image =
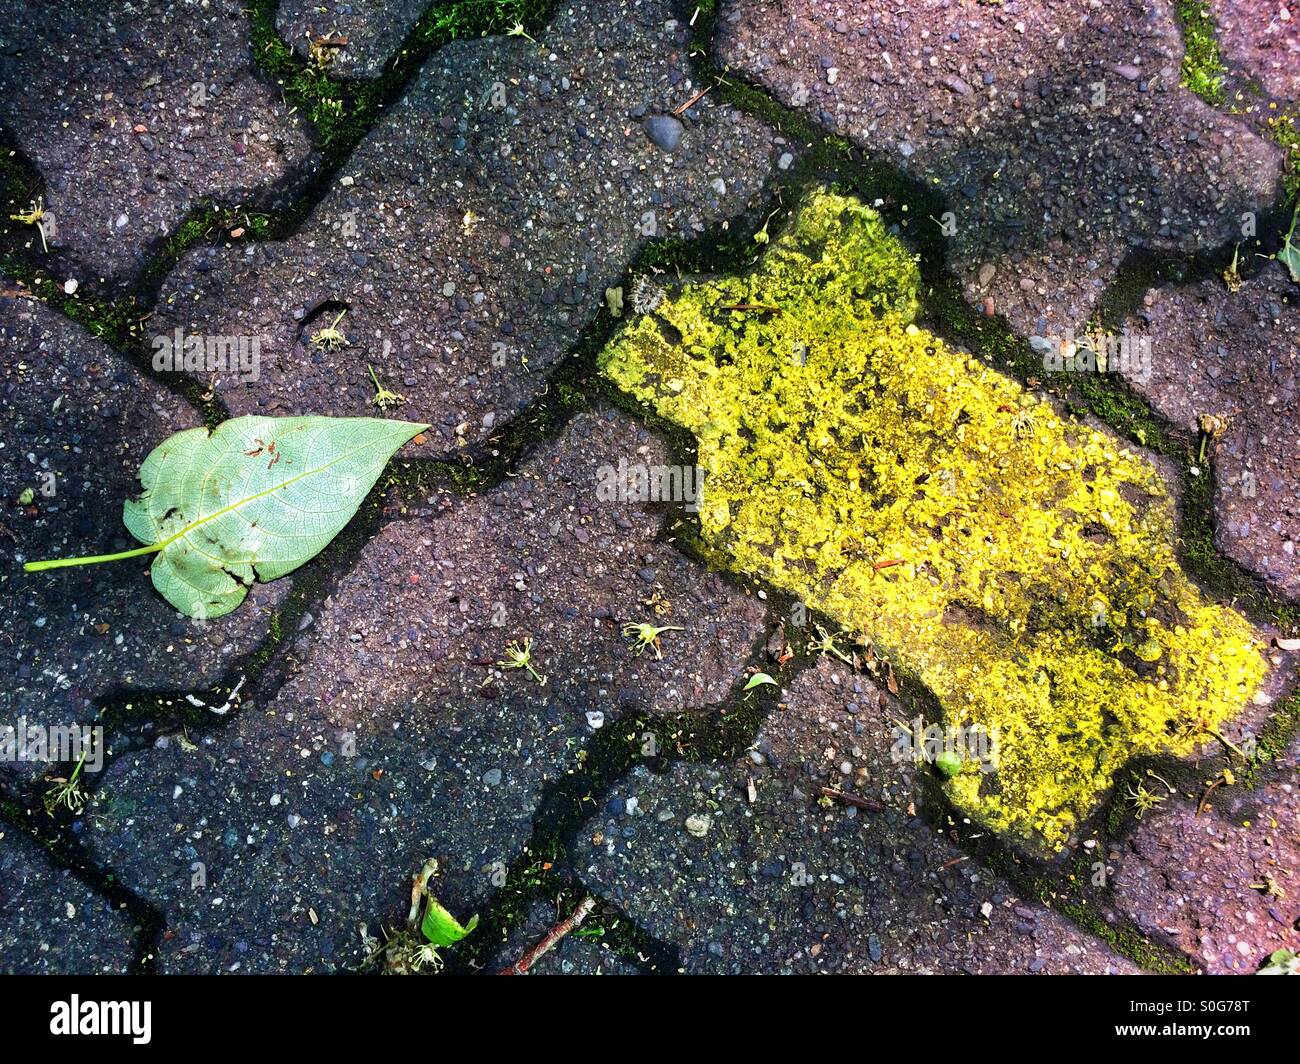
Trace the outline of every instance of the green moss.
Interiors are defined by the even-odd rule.
[[[1222,105],[1226,99],[1224,84],[1226,69],[1222,59],[1212,19],[1203,0],[1178,0],[1176,11],[1183,29],[1185,50],[1181,71],[1181,84],[1215,107]]]
[[[1293,204],[1300,200],[1300,132],[1295,115],[1288,110],[1267,119],[1270,138],[1283,150],[1283,172],[1282,179],[1285,204]]]
[[[431,51],[449,41],[504,32],[518,22],[536,31],[553,5],[549,0],[447,0],[429,6],[379,75],[372,79],[352,79],[333,76],[328,64],[304,59],[280,37],[275,24],[277,0],[257,0],[250,7],[251,34],[254,57],[264,73],[280,85],[290,103],[309,118],[316,132],[317,145],[329,159],[339,162],[371,127],[387,104],[398,95]]]
[[[919,278],[914,261],[873,211],[852,197],[815,192],[750,274],[685,284],[625,329],[598,359],[603,372],[622,388],[694,434],[705,473],[701,534],[742,572],[761,577],[863,634],[937,695],[948,723],[999,729],[1001,768],[991,776],[971,765],[947,785],[951,799],[984,823],[1044,847],[1060,847],[1130,757],[1191,750],[1198,720],[1222,721],[1244,703],[1266,670],[1254,632],[1241,615],[1205,601],[1179,567],[1172,507],[1161,477],[1149,463],[1111,438],[1068,420],[1016,383],[915,326]]]

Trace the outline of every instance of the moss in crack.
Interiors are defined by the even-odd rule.
[[[1252,787],[1257,786],[1259,766],[1285,758],[1291,741],[1300,731],[1300,690],[1296,690],[1269,717],[1256,741],[1256,758],[1243,774],[1245,783]]]
[[[113,908],[125,911],[134,922],[135,946],[131,974],[150,974],[154,971],[155,945],[166,928],[161,911],[121,884],[111,870],[104,868],[92,859],[80,837],[71,831],[72,822],[81,816],[60,808],[53,817],[48,815],[36,790],[29,788],[25,794],[0,793],[0,823],[28,836],[48,854],[52,862],[108,902]]]
[[[149,316],[133,296],[112,300],[97,297],[80,289],[70,292],[43,272],[31,269],[0,254],[0,273],[18,283],[9,294],[16,298],[31,298],[44,303],[81,326],[134,363],[143,375],[154,379],[169,391],[185,400],[199,415],[209,429],[227,418],[224,406],[192,379],[176,374],[155,373],[145,352],[143,324]]]
[[[1296,113],[1290,110],[1285,110],[1268,118],[1267,126],[1270,138],[1279,146],[1283,153],[1283,182],[1284,203],[1290,207],[1300,201],[1300,124],[1297,119]]]
[[[1225,81],[1226,71],[1215,32],[1214,24],[1204,0],[1177,0],[1175,9],[1183,31],[1185,50],[1181,70],[1182,85],[1213,106],[1221,106],[1226,102]]]
[[[548,785],[532,818],[532,833],[521,854],[507,871],[506,886],[498,891],[480,923],[478,940],[466,940],[454,959],[448,958],[448,970],[468,970],[481,966],[512,929],[522,926],[534,904],[562,897],[561,909],[571,909],[586,892],[566,862],[579,829],[601,808],[605,794],[637,764],[647,764],[654,771],[666,771],[673,762],[731,761],[744,755],[776,699],[769,688],[742,696],[739,681],[732,697],[708,713],[695,710],[661,716],[645,714],[624,717],[596,733],[570,770]],[[607,938],[615,955],[648,971],[665,974],[677,968],[676,950],[654,940],[622,914],[617,914],[625,923]],[[763,648],[755,647],[750,654],[750,666],[758,666]],[[656,738],[653,747],[645,745],[647,732]]]
[[[255,0],[250,9],[253,56],[264,74],[279,83],[290,103],[310,120],[316,132],[317,145],[331,165],[341,161],[368,131],[380,114],[397,97],[430,52],[450,41],[506,32],[517,23],[536,32],[554,6],[553,0],[442,0],[429,6],[376,79],[349,79],[333,76],[328,65],[302,58],[280,37],[275,24],[278,0]]]
[[[1015,887],[1018,892],[1067,917],[1070,921],[1133,962],[1149,974],[1194,974],[1195,967],[1182,952],[1167,942],[1155,941],[1111,905],[1112,882],[1108,874],[1099,881],[1097,863],[1106,857],[1102,848],[1076,850],[1061,867],[1053,867],[1027,858],[996,837],[949,816],[940,797],[925,802],[924,817],[953,843],[972,855]],[[1110,815],[1110,805],[1096,817],[1097,823],[1105,823]]]
[[[139,370],[188,402],[211,428],[225,418],[225,409],[196,382],[176,374],[155,374],[145,351],[145,323],[149,317],[141,287],[115,298],[100,294],[88,285],[70,285],[52,272],[61,260],[36,254],[30,234],[20,232],[9,217],[21,207],[40,199],[43,183],[31,164],[14,149],[4,149],[0,157],[0,205],[0,270],[10,297],[37,299],[73,321],[135,363]],[[147,271],[149,277],[168,270],[184,248],[205,236],[223,215],[206,205],[189,218],[166,243]]]

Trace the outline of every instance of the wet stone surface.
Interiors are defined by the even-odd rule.
[[[1125,842],[1114,872],[1115,903],[1147,934],[1173,943],[1206,972],[1217,974],[1254,973],[1275,949],[1294,948],[1296,931],[1300,929],[1300,892],[1295,891],[1294,872],[1300,865],[1300,848],[1295,829],[1300,822],[1300,743],[1294,743],[1282,758],[1260,769],[1254,789],[1222,789],[1209,800],[1206,810],[1198,814],[1197,801],[1187,796],[1169,799],[1157,813],[1149,814]]]
[[[1300,557],[1296,557],[1300,528],[1300,440],[1296,428],[1300,415],[1300,312],[1296,306],[1296,289],[1281,266],[1273,262],[1234,293],[1219,278],[1188,286],[1167,286],[1147,292],[1141,308],[1125,323],[1133,335],[1150,341],[1149,377],[1136,362],[1126,374],[1134,388],[1172,422],[1198,433],[1206,416],[1220,419],[1213,444],[1206,444],[1215,477],[1216,544],[1224,552],[1288,597],[1300,596]]]
[[[0,910],[5,914],[0,924],[0,974],[124,974],[130,970],[136,950],[136,930],[131,916],[54,864],[36,843],[7,825],[0,827]]]
[[[0,2],[0,120],[45,180],[44,207],[55,221],[46,242],[67,252],[66,274],[84,281],[126,282],[138,273],[156,247],[205,197],[236,204],[260,193],[289,192],[310,163],[310,143],[298,117],[291,115],[278,90],[259,79],[251,57],[248,16],[239,2],[220,0],[199,4],[168,2],[47,5],[35,16],[26,0]],[[32,229],[36,253],[41,239]]]
[[[428,5],[426,0],[390,0],[384,3],[322,3],[309,0],[285,0],[278,7],[276,22],[278,32],[304,59],[313,60],[317,54],[326,56],[327,69],[333,74],[346,77],[373,77],[379,74],[388,58],[396,52],[404,38]]]
[[[236,721],[190,749],[174,736],[109,768],[87,834],[100,858],[127,884],[163,908],[169,926],[159,965],[166,971],[333,969],[362,959],[358,923],[396,925],[405,913],[411,876],[429,856],[441,862],[436,896],[463,919],[483,907],[530,835],[533,814],[546,784],[573,769],[575,754],[595,731],[587,711],[600,709],[607,727],[626,710],[665,711],[709,705],[731,692],[762,629],[757,604],[654,541],[662,519],[638,507],[600,503],[594,492],[597,467],[659,446],[621,415],[584,414],[501,487],[477,498],[439,505],[379,530],[289,650],[298,668],[280,691],[251,693]],[[687,629],[665,635],[664,660],[634,655],[617,622],[654,615],[638,602],[657,592],[673,609],[661,622]],[[533,664],[548,680],[542,686],[521,670],[495,669],[509,642],[535,636]],[[195,862],[201,863],[206,883],[194,887]]]
[[[122,503],[139,489],[136,472],[150,449],[175,432],[202,423],[196,411],[159,385],[143,379],[129,362],[70,321],[36,301],[0,298],[0,401],[5,411],[0,437],[0,482],[4,496],[3,539],[6,562],[0,574],[0,655],[7,681],[0,689],[0,726],[48,728],[94,720],[98,701],[120,690],[200,690],[217,682],[240,656],[255,648],[267,633],[270,609],[286,595],[291,581],[256,587],[249,606],[218,627],[181,616],[155,593],[147,575],[148,558],[35,573],[23,573],[20,562],[56,557],[104,554],[139,546],[122,525]],[[43,772],[42,762],[0,762],[0,786],[6,775]]]
[[[489,436],[545,389],[548,369],[561,359],[650,235],[688,237],[743,211],[760,192],[772,150],[770,130],[706,98],[682,116],[686,129],[675,152],[656,147],[641,126],[643,117],[685,104],[696,92],[688,65],[689,35],[666,2],[641,2],[609,20],[590,2],[565,5],[536,44],[518,36],[449,44],[431,58],[408,93],[368,135],[298,234],[286,242],[236,250],[198,249],[186,257],[163,284],[158,328],[261,337],[262,366],[256,383],[216,373],[205,379],[236,413],[373,413],[370,364],[387,388],[406,396],[401,417],[433,423],[434,443],[442,451]],[[329,350],[311,340],[342,312],[347,347]]]
[[[1133,965],[1044,906],[1019,898],[1006,882],[967,858],[919,818],[919,773],[932,770],[890,761],[890,718],[903,719],[908,711],[864,676],[854,679],[838,666],[824,663],[802,674],[782,696],[787,708],[773,711],[750,754],[733,765],[677,765],[662,776],[637,767],[578,836],[575,871],[588,887],[619,906],[652,934],[679,947],[687,972],[1132,972]],[[885,804],[882,813],[817,802],[818,788],[828,786]]]
[[[1058,335],[1081,327],[1132,248],[1184,251],[1211,248],[1237,237],[1238,216],[1270,206],[1277,192],[1279,152],[1244,126],[1217,113],[1179,85],[1182,38],[1167,4],[1056,2],[958,5],[936,0],[850,15],[842,4],[807,0],[775,5],[749,0],[730,0],[722,5],[716,47],[719,59],[790,105],[943,192],[952,213],[949,259],[972,305],[1004,315],[1024,335]]]

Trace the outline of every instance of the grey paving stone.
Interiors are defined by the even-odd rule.
[[[1277,195],[1280,155],[1273,146],[1179,87],[1182,38],[1168,3],[1009,2],[996,5],[958,5],[939,0],[854,11],[827,0],[795,0],[777,5],[748,0],[722,3],[716,47],[720,60],[813,118],[945,193],[953,215],[949,259],[972,306],[1004,314],[1023,335],[1081,331],[1092,308],[1130,249],[1185,251],[1215,247],[1237,237],[1240,213],[1268,207]]]
[[[1153,936],[1173,942],[1206,972],[1217,974],[1254,973],[1275,949],[1295,948],[1300,922],[1300,892],[1295,891],[1295,869],[1300,866],[1300,845],[1295,827],[1300,823],[1300,742],[1294,742],[1283,758],[1260,769],[1256,787],[1220,787],[1198,815],[1197,800],[1183,796],[1172,798],[1144,818],[1122,847],[1113,872],[1116,906]]]
[[[153,250],[204,197],[235,204],[266,190],[288,189],[296,169],[310,165],[310,144],[298,117],[291,115],[278,90],[258,77],[251,57],[248,14],[237,0],[210,0],[204,3],[161,2],[42,5],[37,14],[26,0],[0,2],[0,120],[45,179],[44,206],[56,223],[49,244],[68,253],[67,272],[81,281],[127,282],[140,270]]]
[[[309,0],[283,0],[277,12],[276,21],[278,32],[304,59],[313,59],[313,44],[317,45],[317,54],[328,55],[327,68],[335,75],[349,77],[374,77],[380,73],[385,63],[397,50],[428,4],[426,0],[393,0],[383,3],[352,2],[342,3],[322,3]]]
[[[129,971],[135,956],[136,930],[130,916],[55,864],[35,842],[6,825],[0,826],[0,910],[5,914],[0,923],[0,974],[123,974]]]
[[[441,451],[487,437],[547,388],[547,371],[563,357],[650,234],[686,237],[744,210],[760,193],[771,155],[771,131],[705,99],[683,117],[689,127],[675,153],[654,146],[641,127],[641,116],[685,104],[697,89],[690,77],[688,30],[671,20],[674,5],[658,0],[625,4],[614,18],[603,4],[565,4],[535,44],[519,36],[455,42],[433,55],[406,96],[372,130],[298,233],[288,241],[236,250],[198,249],[183,260],[164,284],[156,323],[161,330],[262,337],[263,366],[260,380],[243,384],[214,375],[204,379],[236,412],[361,414],[374,411],[370,364],[388,389],[405,395],[401,417],[430,422]],[[311,340],[344,309],[345,349],[320,349]]]
[[[641,507],[603,504],[594,497],[597,468],[660,445],[620,415],[584,414],[499,488],[475,499],[419,510],[378,532],[289,650],[299,668],[279,692],[252,692],[236,721],[188,752],[178,738],[118,760],[108,771],[87,834],[101,861],[166,912],[169,935],[159,955],[163,971],[318,971],[360,961],[359,923],[395,925],[405,916],[410,877],[429,856],[441,861],[434,893],[463,920],[483,908],[496,888],[491,880],[520,854],[545,785],[571,770],[592,729],[587,713],[600,710],[606,728],[631,709],[657,711],[708,705],[731,692],[762,627],[758,604],[655,541],[662,519]],[[657,590],[673,607],[663,621],[687,630],[664,634],[664,660],[633,654],[619,622],[654,616],[641,602]],[[545,686],[518,670],[497,669],[509,641],[529,638]],[[194,862],[202,863],[206,884],[193,888]]]
[[[267,633],[270,608],[284,596],[290,581],[256,588],[250,602],[219,627],[183,617],[155,592],[147,575],[148,558],[33,573],[22,572],[21,562],[46,558],[110,553],[138,546],[121,521],[123,502],[140,488],[135,476],[148,451],[175,432],[202,423],[196,411],[69,320],[34,300],[0,298],[0,487],[4,501],[0,538],[7,560],[0,572],[0,653],[7,681],[0,689],[0,727],[51,727],[90,723],[96,715],[95,700],[119,691],[194,690],[217,682],[240,655],[255,648]],[[44,772],[44,763],[0,762],[0,774]]]
[[[750,756],[732,765],[679,764],[664,776],[636,769],[616,793],[624,801],[637,798],[635,814],[603,812],[592,817],[579,838],[575,869],[583,881],[657,937],[679,945],[687,972],[891,972],[986,973],[1133,972],[1134,965],[1037,902],[1018,898],[1010,885],[966,857],[916,816],[919,772],[932,769],[890,761],[890,718],[903,719],[907,711],[864,676],[854,680],[839,666],[824,663],[803,673],[783,695],[785,706],[770,716]],[[885,805],[884,812],[866,812],[834,802],[817,803],[817,787],[843,789]]]
[[[1225,424],[1206,451],[1212,458],[1215,487],[1216,543],[1223,552],[1288,596],[1300,596],[1300,437],[1296,429],[1300,412],[1300,312],[1296,306],[1296,288],[1280,265],[1272,262],[1234,294],[1219,278],[1192,285],[1169,285],[1147,292],[1141,308],[1125,323],[1133,336],[1149,342],[1149,359],[1134,360],[1124,374],[1164,417],[1195,433],[1207,415]]]

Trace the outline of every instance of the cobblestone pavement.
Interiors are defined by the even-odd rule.
[[[53,217],[46,241],[66,256],[65,276],[85,282],[132,280],[190,211],[206,199],[237,203],[264,191],[290,193],[312,164],[311,143],[301,121],[254,69],[246,7],[239,2],[59,5],[34,18],[24,0],[6,0],[0,12],[0,120],[16,146],[32,159],[44,178],[43,208]]]
[[[1293,598],[1300,592],[1300,557],[1296,556],[1300,529],[1300,439],[1294,431],[1300,409],[1300,313],[1295,304],[1294,285],[1280,265],[1272,262],[1233,293],[1219,280],[1149,290],[1127,324],[1133,336],[1145,339],[1151,347],[1146,370],[1134,365],[1126,371],[1134,386],[1165,418],[1195,433],[1204,417],[1223,419],[1214,433],[1216,540],[1221,550]]]
[[[1178,85],[1182,43],[1170,4],[1058,2],[955,5],[936,0],[849,15],[836,3],[769,4],[756,0],[723,3],[718,58],[828,128],[885,157],[923,182],[936,181],[950,196],[951,261],[972,304],[989,302],[1022,333],[1052,334],[1081,329],[1132,248],[1195,250],[1217,246],[1235,234],[1240,213],[1268,206],[1276,194],[1278,151]]]
[[[158,329],[260,336],[263,364],[257,382],[214,374],[206,380],[234,412],[363,414],[375,395],[367,365],[407,398],[403,416],[432,423],[442,450],[477,442],[527,407],[545,388],[549,371],[566,353],[648,236],[688,237],[739,213],[759,194],[773,149],[771,132],[730,108],[702,100],[683,123],[668,117],[681,141],[670,151],[653,143],[642,126],[646,115],[670,109],[694,95],[684,26],[666,29],[668,5],[637,4],[620,20],[598,18],[596,3],[567,5],[553,28],[554,52],[517,37],[455,42],[430,59],[409,91],[369,134],[298,232],[290,240],[227,251],[199,247],[162,283]],[[352,342],[346,353],[314,349],[311,338],[344,310],[340,325]]]
[[[1186,31],[1169,3],[845,4],[743,0],[467,4],[452,22],[425,4],[67,4],[39,20],[0,0],[0,106],[6,222],[0,235],[0,583],[1,731],[0,972],[328,972],[372,967],[375,945],[405,920],[412,874],[436,857],[432,894],[476,931],[441,956],[451,972],[493,971],[517,959],[590,893],[595,912],[533,969],[539,973],[750,972],[977,973],[1254,972],[1276,948],[1300,949],[1295,661],[1299,594],[1296,283],[1278,261],[1297,172],[1281,118],[1294,112],[1296,21],[1252,0],[1209,5],[1224,64],[1222,96],[1191,91]],[[1207,599],[1245,613],[1271,666],[1270,679],[1192,759],[1159,756],[1129,765],[1067,851],[1051,859],[974,824],[946,798],[944,769],[903,741],[937,706],[918,680],[750,573],[699,534],[695,441],[601,377],[595,356],[678,277],[747,271],[814,181],[874,204],[920,262],[919,322],[1077,416],[1155,454],[1181,508],[1181,562]],[[147,560],[24,573],[28,560],[123,551],[134,544],[119,516],[145,454],[174,433],[242,414],[375,416],[381,388],[391,416],[430,426],[399,452],[348,528],[316,558],[216,621],[187,619],[151,589]],[[1073,374],[1046,355],[1093,353],[1109,328],[1146,359]],[[157,360],[161,338],[201,337],[205,357],[185,366]],[[211,361],[212,339],[257,341],[252,364]],[[82,767],[66,740],[101,729]],[[44,741],[42,758],[18,758],[18,733]],[[510,647],[529,647],[529,669],[510,667]],[[670,344],[693,343],[660,317]]]

